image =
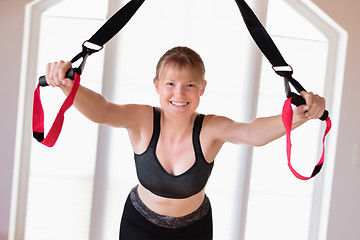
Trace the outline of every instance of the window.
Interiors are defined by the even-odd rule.
[[[318,213],[314,206],[314,183],[323,177],[321,173],[317,178],[307,181],[301,181],[294,177],[287,166],[285,137],[282,138],[263,147],[254,149],[250,182],[246,231],[245,240],[265,239],[296,239],[301,240],[310,238],[312,218],[314,218],[313,211]],[[328,40],[312,23],[284,1],[278,0],[270,0],[267,21],[267,28],[287,62],[294,67],[294,77],[307,89],[324,96],[325,94],[327,63],[329,45]],[[292,131],[292,165],[300,173],[306,176],[310,176],[314,167],[319,160],[321,153],[321,135],[325,130],[321,128],[326,124],[319,121],[310,121],[300,128]],[[276,113],[281,113],[281,107],[285,98],[282,78],[277,76],[271,69],[267,59],[264,59],[261,71],[261,79],[259,93],[258,116],[266,116]]]
[[[73,106],[65,114],[65,120],[62,133],[56,145],[52,148],[48,148],[34,141],[31,147],[29,182],[26,220],[25,239],[29,240],[34,239],[38,240],[43,239],[88,239],[91,211],[93,182],[97,143],[98,126],[84,118]],[[81,43],[91,35],[104,21],[107,6],[101,1],[87,1],[85,6],[84,1],[63,1],[42,13],[41,20],[38,62],[38,76],[43,76],[46,63],[52,61],[69,60],[81,50]],[[49,130],[61,105],[65,98],[64,94],[58,89],[48,88],[41,89],[42,101],[45,113],[45,134]],[[97,91],[101,91],[103,62],[103,53],[99,53],[89,59],[86,70],[82,76],[85,80],[84,85]]]

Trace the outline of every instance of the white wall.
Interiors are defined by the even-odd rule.
[[[0,211],[0,240],[8,239],[8,235],[12,178],[15,143],[17,113],[18,97],[18,93],[20,78],[20,68],[22,47],[23,27],[25,9],[24,5],[31,0],[1,0],[0,3],[0,49],[0,71],[1,75],[0,80],[1,84],[0,93],[0,108],[1,112],[0,125],[1,138],[0,139]]]
[[[353,163],[355,156],[354,149],[355,143],[360,143],[360,129],[358,125],[360,117],[359,107],[354,104],[359,102],[355,97],[359,94],[355,91],[360,88],[360,81],[358,81],[358,69],[360,65],[360,31],[358,26],[360,19],[358,12],[360,5],[359,0],[312,0],[349,33],[349,41],[346,64],[342,106],[340,122],[334,175],[334,179],[329,222],[328,240],[336,240],[341,239],[354,240],[359,239],[360,233],[359,223],[360,219],[360,168],[354,167]],[[1,116],[0,121],[0,130],[2,137],[0,141],[1,158],[0,167],[0,240],[8,239],[11,192],[17,116],[18,94],[20,79],[20,71],[24,16],[24,6],[31,0],[0,0],[0,28],[1,32],[0,43],[1,48],[0,67],[1,76],[0,101]]]
[[[335,240],[342,239],[353,240],[360,239],[360,230],[359,226],[360,220],[360,167],[354,167],[355,155],[355,144],[360,142],[360,129],[359,125],[360,113],[358,104],[360,103],[358,98],[360,85],[359,77],[360,57],[360,27],[359,29],[360,17],[358,11],[360,8],[360,1],[356,0],[312,0],[317,5],[348,32],[348,46],[345,70],[345,76],[342,97],[343,95],[339,129],[338,142],[334,174],[333,189],[331,200],[331,206],[329,218],[328,240]]]

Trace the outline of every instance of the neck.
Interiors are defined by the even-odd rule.
[[[193,114],[189,116],[181,118],[169,116],[165,113],[163,111],[161,119],[161,133],[167,136],[168,139],[171,139],[175,140],[180,139],[184,136],[192,132],[194,122],[195,114]]]

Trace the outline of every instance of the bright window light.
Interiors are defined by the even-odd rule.
[[[26,230],[25,235],[26,240],[58,239],[77,240],[88,239],[90,219],[94,169],[97,144],[97,138],[98,126],[87,120],[72,106],[65,114],[65,120],[61,134],[56,145],[52,148],[45,147],[34,140],[31,149],[29,192],[27,204]],[[68,61],[80,51],[82,42],[90,36],[104,21],[107,6],[100,0],[87,1],[84,7],[84,1],[64,1],[44,12],[42,16],[39,48],[38,71],[39,76],[44,75],[46,63],[61,60]],[[48,87],[41,89],[41,96],[45,114],[45,134],[49,130],[61,105],[65,98],[64,94],[60,90]],[[82,84],[101,92],[101,86],[103,59],[103,53],[98,53],[87,62],[87,67],[82,76],[87,81]]]
[[[285,240],[289,239],[296,240],[303,240],[308,239],[312,206],[313,185],[315,180],[304,181],[296,179],[287,167],[286,148],[285,138],[284,137],[263,147],[254,149],[251,174],[246,233],[245,240],[272,239]],[[328,43],[325,37],[310,22],[281,0],[270,0],[267,21],[267,28],[288,64],[292,65],[294,72],[293,77],[299,81],[305,89],[319,94],[323,96],[324,92]],[[292,131],[292,164],[296,170],[306,176],[310,176],[314,167],[320,158],[320,127],[323,123],[319,121],[310,121],[299,129]],[[281,108],[285,99],[285,95],[282,78],[274,74],[268,61],[264,58],[259,93],[258,116],[266,116],[276,113],[281,113]]]

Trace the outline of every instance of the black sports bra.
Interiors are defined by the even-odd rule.
[[[146,189],[159,196],[169,198],[180,199],[187,198],[200,192],[205,186],[211,173],[214,163],[208,163],[205,159],[201,149],[199,137],[204,117],[205,116],[201,114],[197,116],[194,122],[193,132],[192,136],[195,155],[195,163],[184,173],[175,176],[168,173],[161,165],[156,155],[156,148],[160,133],[160,120],[161,114],[160,109],[154,107],[153,110],[154,117],[153,134],[149,145],[145,152],[141,154],[134,153],[137,175],[140,182]]]

